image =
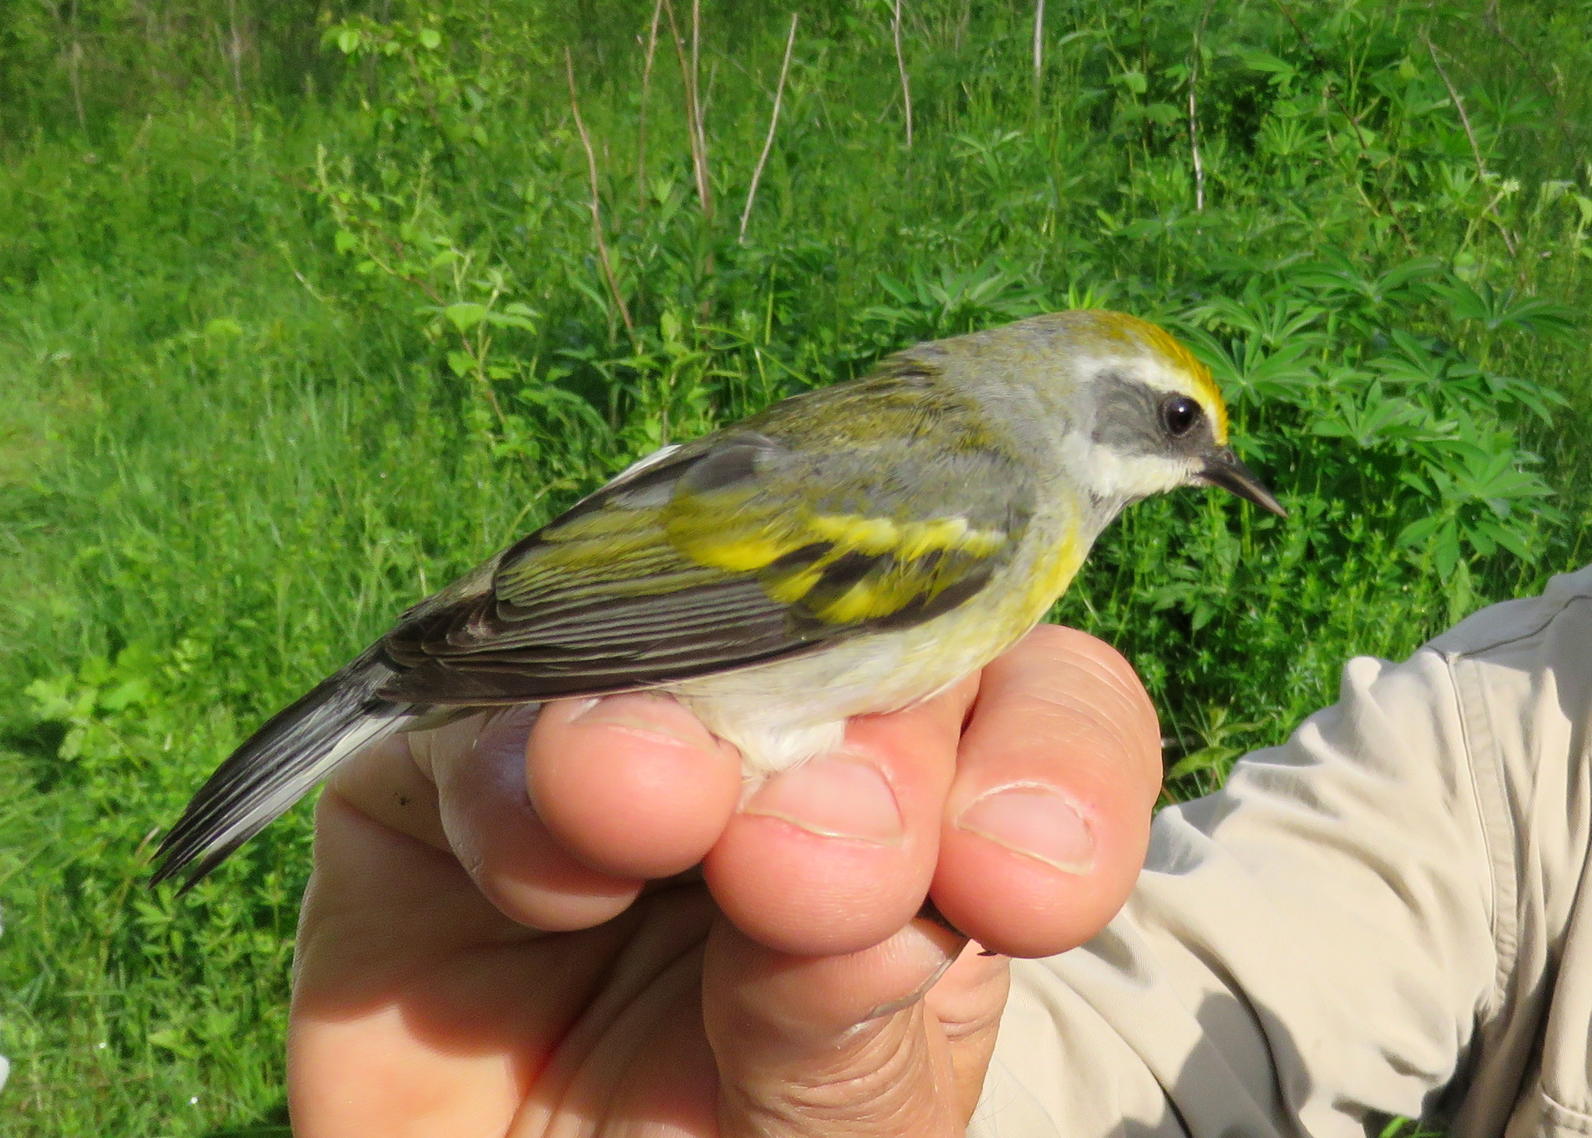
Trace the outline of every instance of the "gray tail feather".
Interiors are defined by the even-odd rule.
[[[272,718],[227,759],[195,794],[178,822],[163,839],[155,855],[159,862],[151,883],[156,884],[186,870],[185,890],[195,884],[242,844],[282,814],[357,749],[396,731],[423,708],[384,700],[376,693],[397,674],[374,646]]]

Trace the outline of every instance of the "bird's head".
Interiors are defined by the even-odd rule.
[[[1016,358],[1010,361],[1041,398],[1055,408],[1051,421],[1065,424],[1060,453],[1068,478],[1109,511],[1159,492],[1187,485],[1217,485],[1283,517],[1285,510],[1228,445],[1227,409],[1208,368],[1177,340],[1160,327],[1130,315],[1102,310],[1076,310],[1035,317],[993,332],[1005,336]]]

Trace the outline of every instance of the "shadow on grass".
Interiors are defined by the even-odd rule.
[[[291,1138],[291,1129],[286,1101],[284,1097],[253,1121],[221,1127],[204,1132],[203,1138]]]

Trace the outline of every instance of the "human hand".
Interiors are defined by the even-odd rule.
[[[918,707],[852,722],[843,755],[821,758],[742,793],[738,756],[670,699],[642,694],[548,705],[536,720],[516,712],[391,739],[354,760],[330,786],[317,811],[316,869],[301,918],[289,1060],[290,1102],[300,1138],[340,1135],[913,1135],[960,1134],[976,1103],[1006,995],[1006,960],[976,950],[1027,956],[1059,953],[1093,936],[1121,906],[1141,865],[1161,766],[1154,712],[1127,663],[1100,642],[1071,630],[1043,626],[977,677]],[[917,915],[925,895],[977,945]]]

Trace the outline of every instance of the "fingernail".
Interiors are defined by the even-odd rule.
[[[897,844],[903,837],[903,822],[895,794],[879,770],[865,761],[843,755],[823,756],[769,778],[753,794],[743,813],[778,818],[818,836],[852,839],[879,844]]]
[[[1095,841],[1089,825],[1068,800],[1046,786],[1019,784],[996,789],[975,800],[956,818],[958,828],[981,836],[1009,850],[1038,860],[1065,872],[1082,875],[1092,871],[1095,863]]]

